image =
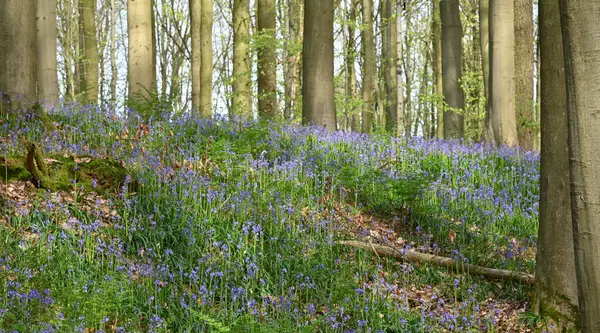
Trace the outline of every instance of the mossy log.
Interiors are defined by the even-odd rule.
[[[54,155],[44,156],[40,144],[29,142],[24,142],[27,150],[25,156],[0,156],[0,176],[3,181],[19,180],[24,181],[30,180],[35,187],[52,191],[61,190],[72,190],[75,186],[79,188],[83,186],[88,191],[95,191],[99,193],[119,191],[125,182],[126,177],[132,174],[118,162],[110,159],[94,159],[88,156],[81,156],[77,157]],[[136,186],[136,180],[131,176],[130,186]]]
[[[357,241],[339,241],[338,244],[345,245],[374,252],[378,255],[403,259],[413,262],[424,262],[448,268],[460,272],[484,276],[489,278],[511,280],[530,285],[534,283],[534,276],[529,274],[505,270],[488,268],[480,266],[465,263],[450,258],[423,253],[418,252],[411,250],[401,251],[392,247]]]

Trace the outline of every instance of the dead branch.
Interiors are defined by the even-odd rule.
[[[464,272],[484,276],[489,278],[515,281],[530,285],[534,283],[534,275],[506,270],[488,268],[461,262],[451,258],[422,253],[411,250],[400,250],[392,247],[357,241],[339,241],[336,243],[375,252],[378,255],[408,260],[412,262],[424,262],[448,268],[460,272]]]

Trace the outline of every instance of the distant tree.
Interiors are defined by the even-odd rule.
[[[57,103],[58,99],[58,83],[57,60],[57,23],[56,0],[48,0],[46,1],[37,1],[36,8],[37,42],[37,66],[38,88],[38,96],[45,110]]]
[[[250,42],[250,0],[234,0],[233,5],[233,31],[234,35],[233,56],[233,99],[232,104],[233,110],[233,114],[238,117],[249,119],[252,117],[252,97],[251,68],[251,59],[249,42]]]
[[[211,116],[212,114],[213,83],[212,79],[213,73],[213,19],[214,9],[212,0],[201,0],[201,22],[200,26],[201,54],[201,69],[200,78],[201,82],[200,103],[200,110],[203,116]]]
[[[534,77],[533,56],[534,36],[533,13],[533,5],[532,0],[515,0],[514,34],[515,41],[515,87],[516,109],[518,140],[520,146],[529,150],[533,149],[534,133],[533,120],[534,84],[533,86]]]
[[[396,26],[396,47],[395,49],[396,53],[395,57],[396,67],[396,100],[397,108],[396,112],[397,120],[397,131],[396,135],[400,137],[403,133],[405,125],[404,116],[405,109],[404,108],[404,88],[402,80],[402,70],[403,36],[402,19],[404,8],[404,3],[400,1],[396,1],[396,13],[397,17],[395,22]],[[440,66],[441,68],[441,61]]]
[[[263,118],[277,118],[278,114],[277,99],[277,89],[276,85],[277,59],[276,52],[277,48],[276,39],[276,11],[275,0],[258,0],[257,23],[257,27],[261,41],[258,48],[258,113]]]
[[[347,109],[347,115],[350,119],[350,130],[354,132],[360,132],[360,117],[353,102],[356,98],[357,88],[357,78],[355,68],[357,53],[355,49],[356,45],[356,38],[355,34],[358,0],[349,0],[347,16],[348,21],[347,30],[347,35],[345,55],[346,77],[346,89],[345,93]]]
[[[34,19],[36,15],[36,6],[34,0],[0,0],[0,51],[0,87],[2,109],[6,110],[22,108],[27,108],[37,101],[37,70],[36,47],[36,23]]]
[[[485,107],[485,113],[483,133],[483,140],[488,143],[495,144],[494,134],[491,123],[490,80],[490,45],[489,41],[490,33],[489,35],[490,22],[489,18],[490,14],[490,7],[489,9],[490,0],[479,0],[479,18],[480,38],[481,58],[483,79],[484,95],[486,100]]]
[[[325,126],[329,130],[334,132],[337,128],[336,113],[334,99],[334,85],[333,81],[334,61],[333,29],[334,7],[334,1],[305,0],[304,5],[305,16],[303,48],[303,123]]]
[[[385,127],[387,131],[393,135],[398,135],[398,128],[404,124],[398,124],[397,105],[398,101],[396,88],[397,80],[396,74],[397,70],[396,66],[397,46],[396,40],[397,36],[396,31],[396,20],[398,19],[395,12],[396,6],[391,0],[383,0],[381,4],[383,13],[382,18],[382,26],[383,38],[382,42],[383,56],[382,61],[385,69],[384,80],[385,92],[387,99],[385,105],[386,114]]]
[[[97,103],[98,99],[98,62],[99,64],[96,24],[96,0],[79,0],[79,16],[82,34],[79,39],[83,42],[81,46],[83,53],[81,60],[83,64],[82,69],[84,70],[80,74],[80,84],[81,92],[85,93],[84,100],[89,103]]]
[[[373,0],[362,0],[362,44],[363,70],[362,91],[363,106],[362,113],[362,124],[361,129],[363,133],[370,133],[372,130],[372,124],[375,110],[373,98],[375,74],[374,76],[375,66],[375,50],[373,30]]]
[[[201,55],[202,51],[201,46],[201,0],[189,0],[190,7],[189,12],[191,24],[191,79],[192,109],[196,112],[201,112],[201,104],[200,100],[201,92]]]
[[[443,92],[442,55],[442,34],[441,29],[440,6],[440,0],[432,0],[433,4],[432,9],[432,27],[434,60],[433,65],[434,74],[435,78],[434,83],[434,91],[437,96],[443,96]],[[436,137],[440,139],[444,137],[443,106],[441,103],[436,103],[436,121],[437,119],[436,128]]]
[[[133,100],[137,100],[150,97],[149,93],[155,91],[156,87],[156,82],[155,71],[151,66],[155,63],[152,59],[153,55],[152,20],[152,0],[128,0],[128,6],[127,10],[128,16],[128,43],[129,47],[128,54],[128,60],[129,98]]]
[[[568,126],[565,73],[560,22],[559,3],[555,1],[541,1],[539,9],[541,60],[541,141],[540,212],[536,264],[535,294],[532,302],[534,310],[540,315],[551,319],[562,328],[573,328],[577,318],[578,299],[571,217],[571,203],[569,193],[570,176],[569,169]]]
[[[300,79],[300,68],[299,63],[301,54],[299,46],[301,45],[300,35],[301,37],[302,8],[300,4],[300,0],[287,0],[288,11],[285,16],[288,30],[288,36],[284,42],[285,46],[284,67],[284,118],[288,120],[293,119],[297,110],[300,89],[299,85]]]
[[[516,117],[515,90],[515,61],[514,52],[515,48],[514,29],[514,0],[492,0],[490,3],[490,14],[491,18],[490,31],[491,54],[490,61],[491,65],[490,76],[490,92],[491,114],[490,119],[494,134],[494,137],[497,145],[505,145],[514,146],[518,145]]]
[[[565,65],[569,135],[569,154],[571,182],[571,202],[575,257],[575,265],[578,289],[581,331],[585,333],[600,332],[600,207],[599,203],[600,193],[600,161],[598,151],[600,144],[600,119],[598,115],[600,111],[600,95],[599,91],[600,73],[600,58],[598,54],[598,45],[600,45],[600,25],[597,25],[600,1],[572,1],[560,0],[560,6]]]
[[[462,27],[459,12],[459,5],[458,0],[440,0],[440,6],[442,29],[442,64],[443,86],[444,98],[447,108],[444,112],[444,138],[448,139],[453,138],[464,138],[464,117],[461,113],[464,109],[464,96],[461,88],[460,81],[462,77],[462,48],[461,44],[462,34]]]

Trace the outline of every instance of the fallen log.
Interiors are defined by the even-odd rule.
[[[424,253],[417,252],[413,250],[400,250],[392,247],[364,242],[356,241],[339,241],[336,243],[375,252],[378,255],[408,260],[412,262],[424,262],[452,269],[458,272],[464,272],[484,276],[490,278],[510,280],[532,285],[534,282],[534,275],[507,270],[488,268],[466,263],[450,258]]]

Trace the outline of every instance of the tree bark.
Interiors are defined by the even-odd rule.
[[[375,60],[375,54],[373,30],[373,0],[362,0],[362,14],[363,18],[362,45],[363,67],[362,98],[363,98],[362,121],[362,125],[361,129],[363,133],[371,133],[372,129],[372,122],[374,115],[374,105],[373,100]]]
[[[110,54],[111,76],[110,86],[111,96],[111,101],[113,105],[116,105],[117,99],[117,88],[118,74],[116,48],[116,39],[117,19],[116,14],[117,10],[116,7],[115,0],[110,0],[111,15],[110,38]]]
[[[432,15],[432,26],[433,38],[434,60],[433,62],[435,79],[434,84],[434,90],[439,99],[443,98],[444,94],[443,93],[442,54],[442,34],[441,29],[440,6],[440,0],[433,0]],[[436,135],[438,139],[444,138],[444,118],[443,113],[444,109],[443,104],[436,100],[435,106],[436,112]]]
[[[528,150],[533,150],[534,130],[533,123],[534,119],[533,114],[534,97],[533,90],[533,50],[534,42],[533,19],[533,7],[532,0],[514,0],[515,7],[514,28],[515,45],[515,86],[516,100],[518,141],[520,146]]]
[[[201,48],[200,87],[200,110],[202,115],[208,117],[212,116],[212,98],[213,92],[212,83],[213,69],[213,43],[212,39],[213,27],[213,0],[201,0],[201,13],[200,34]]]
[[[151,97],[149,93],[156,89],[156,77],[152,74],[156,72],[152,68],[153,61],[152,28],[152,0],[128,0],[128,71],[129,87],[128,94],[130,99],[137,100]]]
[[[36,15],[35,0],[0,0],[0,51],[0,104],[3,110],[14,110],[27,108],[37,102],[37,93],[36,89],[37,79],[36,34],[36,23],[33,19]]]
[[[192,108],[195,112],[200,113],[200,98],[201,86],[200,82],[201,64],[201,31],[200,27],[201,23],[201,0],[189,0],[190,7],[191,43],[191,73],[192,95]]]
[[[250,39],[250,0],[234,0],[233,19],[234,30],[233,63],[233,112],[235,116],[244,119],[252,119],[252,95],[251,76]]]
[[[346,105],[348,109],[347,115],[350,119],[350,129],[352,132],[356,132],[360,131],[360,117],[355,106],[357,87],[357,80],[355,68],[356,56],[357,54],[355,48],[355,30],[357,11],[357,6],[359,2],[356,0],[349,0],[348,19],[347,34],[348,32],[346,48],[346,70],[347,74],[346,91]]]
[[[490,5],[491,19],[490,31],[491,53],[490,89],[491,117],[490,119],[494,133],[495,140],[497,145],[518,146],[516,117],[515,90],[515,83],[514,78],[515,74],[514,37],[514,0],[492,0]]]
[[[540,189],[540,217],[537,246],[535,295],[532,303],[535,311],[541,316],[550,318],[558,324],[567,328],[575,323],[577,318],[577,282],[575,272],[573,237],[571,218],[571,205],[569,193],[569,165],[568,126],[564,60],[562,50],[562,42],[558,1],[542,1],[539,8],[541,60],[541,106],[542,120],[541,124],[542,138]]]
[[[462,76],[462,48],[461,44],[462,34],[462,29],[460,20],[458,0],[440,0],[440,6],[442,29],[442,67],[444,99],[448,109],[444,110],[444,139],[458,139],[464,137],[464,117],[461,112],[464,110],[464,95],[460,83]]]
[[[396,20],[398,20],[395,14],[396,5],[389,0],[382,1],[383,11],[382,29],[384,33],[382,42],[384,59],[381,61],[384,63],[385,73],[384,77],[385,89],[387,99],[385,105],[386,114],[385,127],[388,132],[395,136],[398,132],[398,126],[402,126],[402,124],[398,124],[397,119],[397,93],[396,86],[397,76],[396,74],[397,70],[396,65],[397,47]]]
[[[46,110],[50,108],[56,104],[58,100],[58,83],[57,60],[57,23],[56,0],[49,0],[45,1],[37,1],[36,14],[37,36],[37,65],[38,87],[38,96],[42,106]]]
[[[483,141],[491,144],[495,143],[493,128],[491,126],[491,113],[490,90],[490,55],[489,34],[490,22],[489,18],[490,12],[489,4],[490,0],[479,0],[479,16],[480,38],[481,56],[484,91],[484,95],[486,100],[485,109],[485,113],[483,135]]]
[[[582,332],[600,332],[600,203],[600,156],[597,149],[600,144],[600,119],[598,115],[600,111],[600,58],[598,54],[600,42],[600,26],[596,23],[600,12],[600,1],[572,1],[560,0],[561,17],[566,77],[568,121],[569,127],[569,154],[571,182],[571,203],[574,241],[576,274],[577,278],[581,328]]]
[[[276,27],[276,15],[275,0],[258,0],[257,26],[258,32],[262,37],[261,45],[258,49],[258,110],[259,114],[262,118],[271,119],[277,118],[278,113],[277,102],[276,79],[277,66],[276,51],[277,48],[275,31]]]
[[[321,125],[334,132],[337,126],[334,99],[334,89],[333,78],[334,62],[333,28],[334,6],[333,1],[305,0],[304,5],[305,16],[303,50],[303,92],[304,96],[303,107],[303,123]]]
[[[396,20],[396,92],[397,108],[396,112],[397,118],[397,136],[401,137],[403,133],[405,124],[404,123],[404,89],[402,79],[402,67],[403,49],[402,45],[403,41],[403,37],[402,33],[403,29],[402,25],[403,9],[404,4],[399,1],[396,4],[396,11],[398,16]]]
[[[96,0],[80,0],[80,4],[81,8],[80,12],[83,29],[83,48],[84,52],[83,67],[84,70],[81,82],[85,92],[85,102],[96,104],[98,100],[98,45],[96,35],[96,24],[95,20],[96,4]]]

